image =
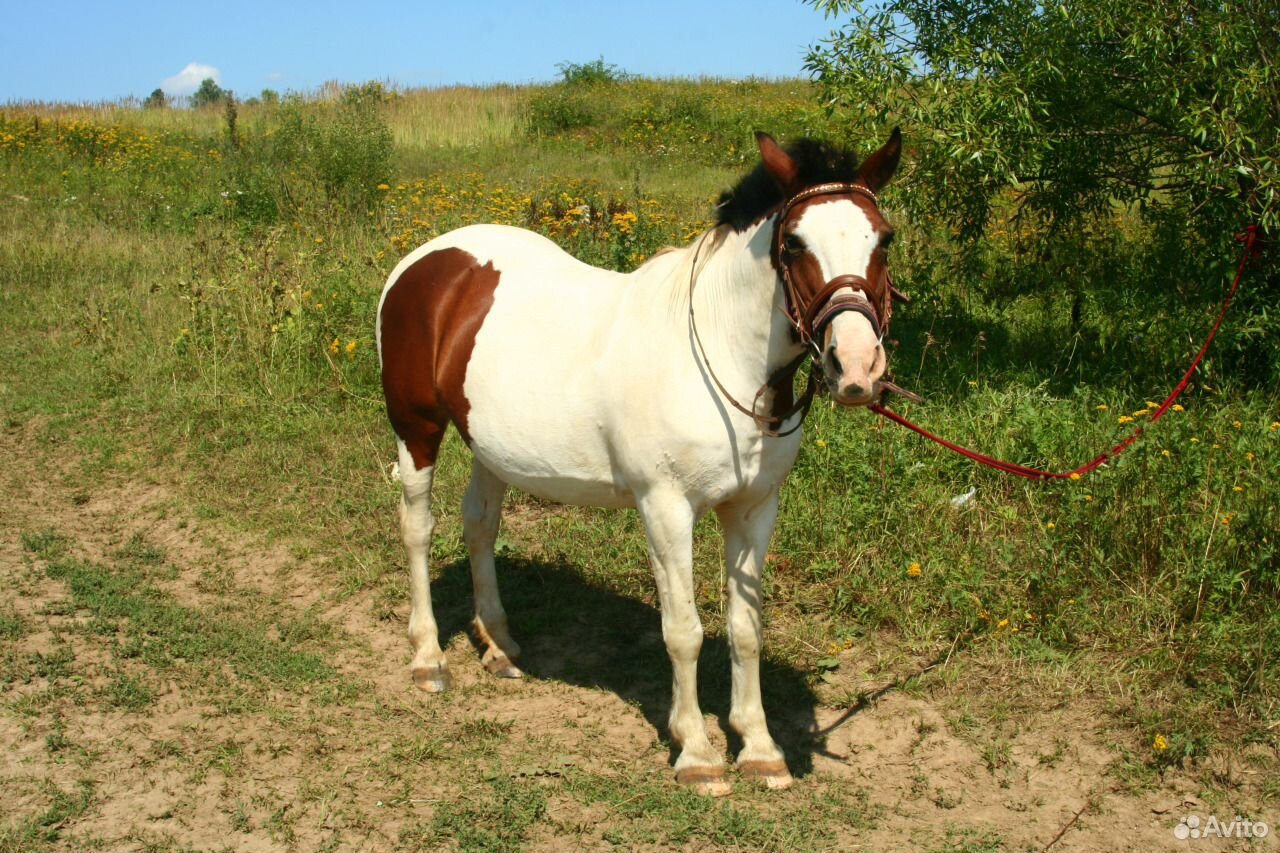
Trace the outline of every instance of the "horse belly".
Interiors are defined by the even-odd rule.
[[[463,387],[471,406],[469,428],[472,451],[483,464],[508,483],[543,498],[569,504],[622,507],[634,505],[634,497],[617,475],[607,437],[605,407],[595,375],[609,310],[603,298],[608,283],[576,281],[571,270],[566,270],[553,281],[505,275],[494,294],[494,302],[476,339]]]

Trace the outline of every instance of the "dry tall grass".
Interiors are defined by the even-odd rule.
[[[523,131],[526,119],[525,108],[533,88],[502,85],[486,87],[458,87],[408,90],[393,100],[388,113],[388,120],[398,149],[421,149],[439,147],[468,147],[501,145],[516,139]]]

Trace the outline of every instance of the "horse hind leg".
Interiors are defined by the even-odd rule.
[[[500,523],[501,508],[507,485],[475,459],[469,485],[463,503],[463,528],[464,540],[469,552],[476,610],[472,625],[476,641],[482,651],[482,661],[488,670],[499,677],[520,678],[523,674],[515,664],[521,650],[510,636],[507,616],[499,595],[495,565],[495,545]]]
[[[411,667],[414,683],[426,692],[442,692],[448,688],[450,681],[446,658],[439,644],[439,633],[431,601],[428,559],[435,520],[431,510],[431,492],[434,475],[434,463],[417,468],[414,455],[402,438],[398,443],[402,492],[399,514],[403,542],[407,550],[411,598],[408,634],[415,651]],[[437,438],[430,454],[432,460],[439,443]]]

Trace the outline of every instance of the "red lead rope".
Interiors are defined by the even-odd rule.
[[[1029,479],[1047,480],[1054,479],[1076,479],[1098,468],[1133,444],[1143,433],[1142,427],[1138,427],[1113,448],[1074,470],[1066,472],[1045,471],[998,459],[958,445],[934,434],[879,404],[870,404],[868,409],[976,462],[1004,472]],[[1246,264],[1255,255],[1258,227],[1252,224],[1234,238],[1244,246],[1240,263],[1233,282],[1209,335],[1180,382],[1158,408],[1150,416],[1150,423],[1159,420],[1171,407],[1187,386],[1208,350],[1218,331],[1241,281]]]

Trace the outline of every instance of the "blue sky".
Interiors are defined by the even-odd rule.
[[[153,3],[68,0],[0,0],[0,103],[23,101],[109,101],[131,96],[144,97],[159,86],[177,94],[189,93],[205,74],[244,98],[266,89],[307,92],[332,79],[345,83],[382,80],[404,87],[549,81],[558,78],[557,63],[603,60],[626,71],[647,76],[802,77],[806,50],[827,36],[836,23],[799,0],[566,0],[502,3],[495,0],[336,3],[223,0],[201,3]]]

